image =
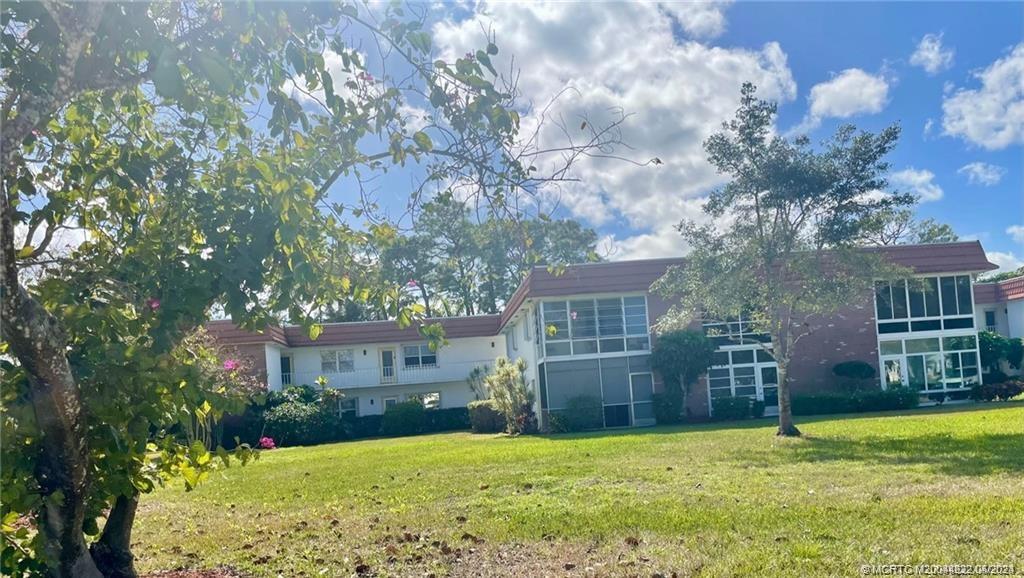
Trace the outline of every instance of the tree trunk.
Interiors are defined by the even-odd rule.
[[[793,420],[791,404],[791,399],[788,381],[788,359],[781,360],[777,357],[778,375],[778,389],[779,425],[777,436],[796,437],[801,435],[799,429],[794,425]]]
[[[129,496],[119,495],[109,514],[100,539],[91,546],[91,552],[95,562],[106,578],[137,578],[137,573],[134,567],[134,557],[130,550],[131,542],[131,534],[140,495],[136,492]]]
[[[67,340],[58,322],[20,285],[14,251],[13,212],[5,189],[0,196],[0,281],[2,336],[28,375],[30,397],[40,437],[39,452],[35,467],[35,474],[43,501],[38,514],[38,526],[43,538],[43,552],[49,576],[57,577],[101,577],[86,547],[83,531],[86,498],[88,491],[89,455],[80,393],[66,356]]]

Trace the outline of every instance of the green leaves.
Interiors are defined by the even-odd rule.
[[[232,91],[234,84],[233,74],[230,69],[223,59],[218,55],[210,53],[202,53],[197,58],[199,67],[212,88],[219,93],[225,95]]]
[[[157,59],[153,73],[153,82],[158,94],[170,99],[179,100],[185,96],[185,86],[179,65],[180,56],[176,48],[168,46],[163,49]]]
[[[430,152],[433,148],[433,144],[431,138],[426,133],[422,131],[418,131],[413,135],[413,139],[415,143],[422,151],[426,152]]]

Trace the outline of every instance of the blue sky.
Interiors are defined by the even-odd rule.
[[[647,168],[605,160],[591,160],[576,167],[578,182],[543,191],[538,203],[596,229],[602,237],[601,249],[611,260],[678,255],[686,251],[673,227],[683,218],[700,218],[701,198],[723,181],[704,160],[701,142],[735,112],[741,82],[754,81],[762,96],[780,102],[779,132],[806,132],[819,141],[846,121],[873,132],[895,122],[903,127],[903,136],[892,158],[892,186],[922,196],[916,213],[951,224],[961,237],[981,239],[992,260],[1008,269],[1024,262],[1024,3],[713,3],[510,3],[436,2],[429,11],[436,55],[450,59],[486,45],[489,30],[502,51],[494,60],[498,70],[507,70],[514,57],[524,104],[524,125],[534,127],[536,109],[568,85],[576,91],[555,101],[550,110],[577,127],[580,117],[599,122],[618,108],[632,115],[624,126],[623,139],[633,147],[623,153],[638,160],[659,157],[665,164]],[[395,173],[378,182],[381,204],[397,213],[408,199],[409,174]],[[563,136],[549,123],[540,126],[539,141],[546,146],[557,146]]]

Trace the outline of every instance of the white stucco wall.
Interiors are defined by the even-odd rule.
[[[406,401],[412,394],[422,394],[436,392],[440,394],[441,408],[451,408],[464,407],[475,398],[465,380],[457,382],[415,385],[379,386],[360,388],[344,388],[344,393],[347,398],[358,398],[359,416],[383,414],[384,408],[384,399],[390,397],[397,397],[399,402]]]
[[[1012,338],[1024,338],[1024,300],[1009,301],[1006,306],[1007,335]]]

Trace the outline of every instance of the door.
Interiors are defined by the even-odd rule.
[[[280,361],[281,365],[281,382],[283,386],[291,385],[292,379],[291,357],[287,356],[283,356]]]
[[[396,353],[394,349],[380,349],[381,384],[389,384],[396,383]]]
[[[778,372],[776,366],[761,366],[759,373],[759,385],[761,398],[764,402],[766,408],[777,408],[778,404]]]

